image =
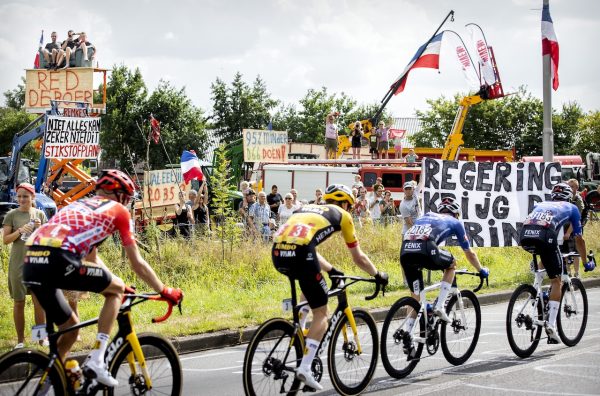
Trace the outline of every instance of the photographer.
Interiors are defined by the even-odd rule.
[[[383,200],[380,206],[381,214],[384,226],[390,224],[394,221],[395,215],[395,210],[394,201],[392,198],[390,191],[384,191],[383,196]]]

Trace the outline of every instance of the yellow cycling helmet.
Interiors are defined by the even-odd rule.
[[[323,198],[327,201],[328,200],[334,200],[340,202],[347,201],[350,205],[354,205],[355,200],[351,190],[346,185],[340,184],[333,184],[328,186],[326,190]]]

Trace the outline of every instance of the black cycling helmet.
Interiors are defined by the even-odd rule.
[[[460,206],[456,200],[454,198],[450,197],[443,197],[437,207],[437,212],[440,213],[447,213],[455,215],[459,214],[460,210]]]
[[[128,201],[135,193],[135,185],[129,176],[120,170],[112,169],[105,170],[102,170],[99,174],[96,183],[96,190],[100,189],[113,192],[121,203]]]
[[[345,185],[341,184],[332,184],[326,188],[325,193],[323,197],[326,201],[329,200],[333,200],[341,203],[345,201],[349,203],[349,204],[353,206],[355,201],[351,189]]]
[[[570,201],[573,196],[573,192],[570,186],[566,183],[558,183],[552,188],[551,195],[551,201]]]

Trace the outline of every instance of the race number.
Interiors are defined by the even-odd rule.
[[[46,328],[46,324],[39,324],[41,325],[36,325],[32,327],[32,331],[31,336],[32,341],[40,341],[46,339],[48,335],[47,332]]]
[[[284,313],[291,312],[293,308],[292,304],[292,300],[291,298],[287,298],[282,300],[282,310]]]

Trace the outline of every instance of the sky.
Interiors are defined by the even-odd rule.
[[[542,0],[430,0],[426,1],[408,0],[211,0],[131,1],[65,2],[1,0],[0,12],[0,92],[14,89],[24,74],[24,69],[32,67],[42,28],[45,42],[50,42],[50,31],[57,30],[59,42],[65,38],[67,30],[86,31],[89,39],[98,49],[98,66],[110,69],[114,64],[123,64],[131,68],[139,67],[149,88],[154,89],[162,78],[179,88],[184,87],[193,103],[211,114],[210,86],[218,76],[229,84],[238,70],[249,84],[260,74],[273,97],[287,103],[296,103],[312,88],[326,87],[330,93],[344,92],[360,103],[378,103],[420,46],[427,41],[451,9],[455,10],[455,21],[444,24],[444,29],[454,30],[468,40],[465,24],[473,22],[482,27],[489,45],[493,47],[505,92],[514,92],[523,84],[535,97],[542,98],[542,68],[540,24]],[[600,0],[550,0],[550,9],[560,47],[560,87],[553,95],[553,107],[560,110],[563,103],[576,100],[585,111],[600,110],[600,91],[598,42],[600,38]],[[451,46],[442,44],[440,71],[422,68],[411,72],[404,92],[392,98],[386,108],[396,117],[412,117],[416,110],[427,110],[426,100],[468,92],[469,87],[457,63]]]

